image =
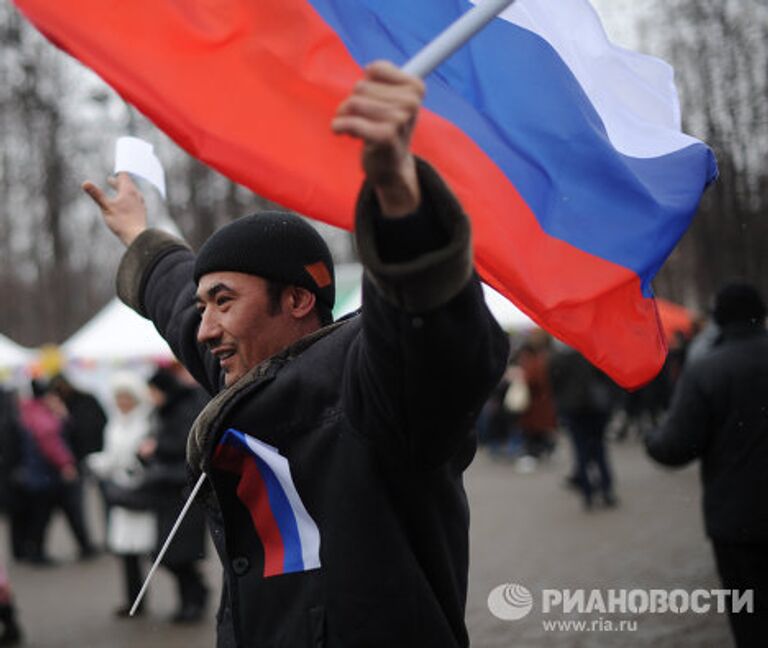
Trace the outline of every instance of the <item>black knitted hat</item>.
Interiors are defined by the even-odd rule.
[[[726,285],[719,290],[716,296],[713,314],[713,318],[720,327],[733,323],[751,324],[763,326],[766,315],[766,306],[759,292],[753,285],[743,282],[735,282]]]
[[[218,230],[203,244],[197,256],[194,271],[194,279],[197,283],[203,275],[213,272],[229,271],[243,273],[290,285],[300,286],[315,294],[319,302],[332,309],[335,301],[335,286],[333,261],[326,243],[316,230],[299,216],[287,212],[267,211],[237,219]]]

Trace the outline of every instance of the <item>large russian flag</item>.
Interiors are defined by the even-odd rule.
[[[275,448],[235,429],[227,429],[223,435],[215,451],[212,462],[214,468],[235,474],[239,477],[236,493],[248,511],[264,551],[264,577],[309,570],[320,567],[320,534],[316,524],[307,511],[295,487],[288,462]]]
[[[473,220],[476,263],[483,278],[556,336],[575,347],[625,387],[637,386],[652,378],[664,362],[666,347],[649,283],[690,222],[704,188],[717,175],[713,154],[704,144],[682,133],[671,69],[663,62],[612,46],[587,0],[519,0],[429,77],[426,104],[414,137],[415,150],[435,165],[453,187]],[[335,110],[361,75],[361,65],[381,57],[401,64],[472,5],[466,0],[118,0],[16,0],[16,4],[50,39],[91,67],[191,154],[262,195],[312,217],[351,229],[354,199],[361,179],[358,143],[331,135],[329,125]]]

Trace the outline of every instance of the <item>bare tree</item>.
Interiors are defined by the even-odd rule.
[[[149,192],[150,224],[158,224],[168,214],[183,236],[196,248],[216,229],[233,218],[275,206],[241,186],[235,184],[184,153],[92,73],[56,49],[20,16],[9,0],[0,0],[0,288],[10,306],[0,310],[0,331],[25,345],[36,346],[46,342],[61,343],[114,297],[114,276],[121,247],[106,230],[90,200],[78,189],[83,179],[102,180],[110,170],[116,137],[131,133],[154,142],[166,169],[169,194],[165,204]],[[329,228],[322,228],[338,257],[344,259],[352,254],[349,236]]]
[[[706,194],[694,223],[678,250],[657,280],[657,286],[672,296],[703,308],[718,285],[730,278],[741,277],[753,282],[768,294],[768,222],[766,190],[768,186],[768,103],[765,99],[768,94],[768,5],[762,0],[666,0],[648,20],[646,35],[654,34],[657,45],[676,68],[678,85],[682,96],[685,129],[709,143],[718,158],[720,177]]]

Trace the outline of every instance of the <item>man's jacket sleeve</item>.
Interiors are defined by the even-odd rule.
[[[700,457],[704,453],[708,426],[711,420],[710,403],[696,377],[695,364],[683,372],[677,385],[669,411],[662,425],[647,436],[645,442],[648,454],[659,463],[670,466],[682,466]]]
[[[481,406],[504,372],[508,354],[508,340],[485,306],[482,289],[472,267],[470,225],[458,202],[431,167],[420,161],[418,167],[424,213],[418,216],[429,218],[443,243],[405,260],[392,250],[382,250],[376,220],[382,218],[372,187],[364,186],[357,205],[356,228],[358,250],[365,269],[363,288],[363,332],[351,349],[344,387],[345,405],[354,426],[379,447],[384,458],[405,468],[437,466],[454,454],[466,440]]]
[[[146,229],[128,248],[121,262],[117,276],[117,292],[122,301],[141,315],[151,320],[161,335],[168,343],[175,355],[205,389],[212,394],[218,392],[220,371],[216,359],[196,342],[199,316],[196,310],[195,292],[196,288],[193,280],[194,256],[185,242],[178,238],[157,229]]]

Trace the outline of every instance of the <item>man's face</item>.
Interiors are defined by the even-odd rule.
[[[288,327],[287,316],[281,311],[273,314],[267,289],[267,281],[263,278],[236,272],[215,272],[204,275],[199,282],[197,292],[197,305],[201,318],[197,338],[199,342],[204,343],[217,358],[225,375],[225,385],[230,386],[252,368],[284,348],[292,341],[287,336]]]

